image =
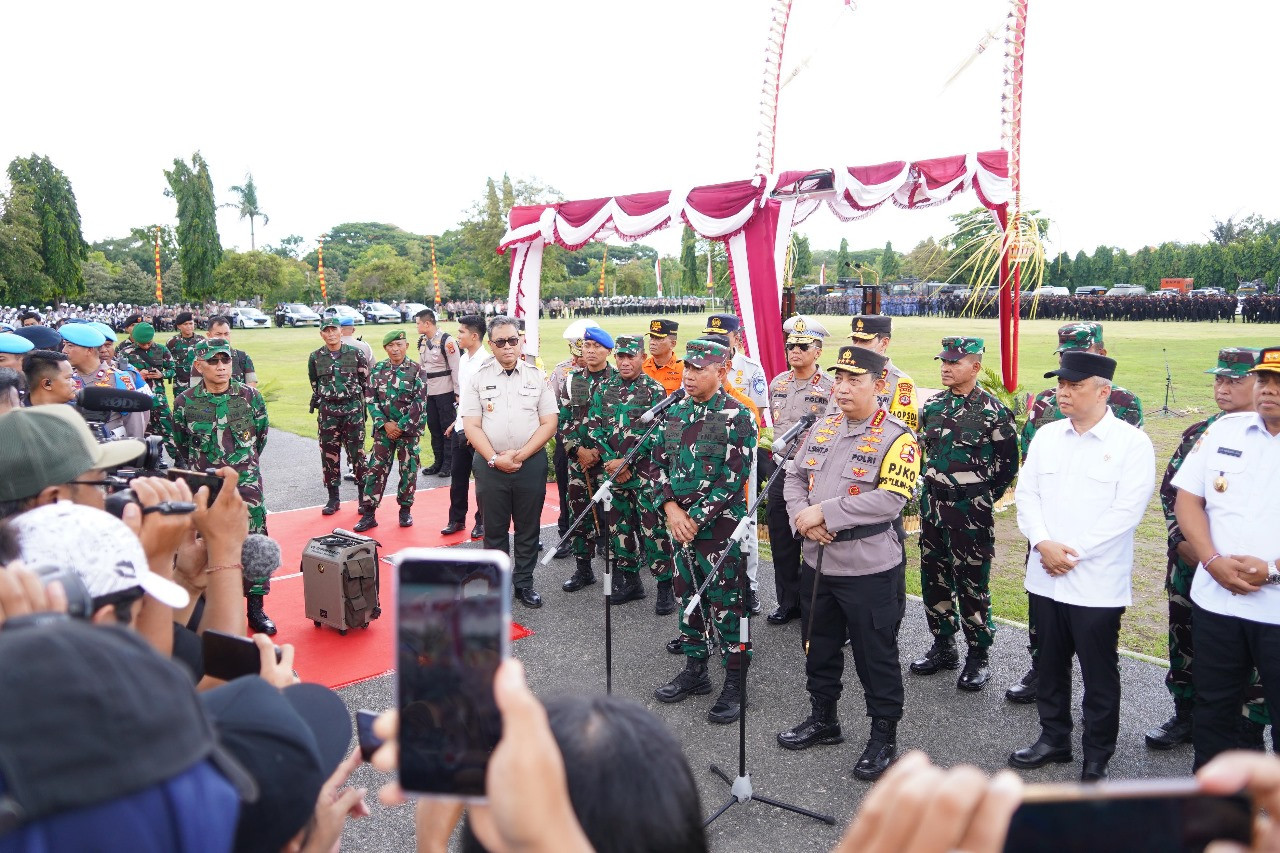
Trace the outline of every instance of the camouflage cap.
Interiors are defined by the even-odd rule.
[[[208,338],[197,344],[195,348],[195,358],[203,360],[207,360],[212,356],[218,354],[226,354],[229,358],[231,355],[231,348],[228,340],[224,338]]]
[[[1255,348],[1246,348],[1228,347],[1219,351],[1216,367],[1206,370],[1205,373],[1214,375],[1242,377],[1247,375],[1251,368],[1258,363],[1260,350]]]
[[[1058,329],[1058,337],[1059,345],[1055,353],[1074,350],[1086,350],[1093,346],[1103,346],[1101,323],[1081,322],[1066,324]]]
[[[827,368],[828,371],[840,371],[858,375],[870,373],[879,374],[883,372],[888,363],[887,357],[865,347],[847,345],[841,347],[835,364]]]
[[[1249,372],[1280,372],[1280,346],[1263,348],[1259,354],[1259,358],[1257,364],[1250,369]]]
[[[628,355],[632,356],[643,355],[644,351],[644,343],[639,335],[621,335],[616,338],[614,350],[615,355]]]
[[[935,356],[935,360],[958,361],[967,355],[982,354],[985,350],[985,343],[983,338],[958,336],[959,337],[946,337],[941,340],[942,352]]]
[[[142,322],[135,325],[131,331],[130,337],[136,342],[142,344],[150,343],[154,339],[155,333],[154,327],[149,323]]]
[[[382,344],[384,348],[394,342],[399,341],[407,341],[406,333],[402,330],[396,330],[387,333],[382,340]]]
[[[321,330],[332,327],[336,328],[340,327],[340,322],[336,315],[328,315],[321,320],[320,325]],[[355,325],[353,321],[351,325]]]
[[[728,347],[717,342],[699,339],[687,342],[685,360],[686,364],[699,368],[710,366],[719,366],[727,363],[730,351]]]
[[[870,340],[878,336],[891,336],[892,330],[892,320],[889,316],[877,315],[855,315],[851,320],[851,338],[856,340],[865,341]]]

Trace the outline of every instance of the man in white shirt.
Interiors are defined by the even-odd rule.
[[[454,422],[444,430],[444,440],[452,442],[452,466],[450,470],[450,505],[447,526],[441,530],[441,535],[451,535],[464,529],[468,506],[469,483],[472,473],[472,453],[466,437],[460,410]],[[485,327],[484,319],[477,315],[467,315],[459,318],[457,341],[462,351],[458,361],[457,376],[459,389],[465,389],[483,360],[491,356],[482,350]],[[484,535],[484,527],[480,508],[477,504],[475,515],[475,525],[470,534],[472,539],[481,539]]]
[[[1044,375],[1058,377],[1058,403],[1066,419],[1042,426],[1033,439],[1015,491],[1019,527],[1031,545],[1024,582],[1040,642],[1038,708],[1042,731],[1036,743],[1011,754],[1009,765],[1025,769],[1072,761],[1071,673],[1073,655],[1079,659],[1083,678],[1082,782],[1106,779],[1108,761],[1114,752],[1119,725],[1120,682],[1118,664],[1118,635],[1122,613],[1130,603],[1134,534],[1155,487],[1154,447],[1142,431],[1116,418],[1108,407],[1116,361],[1090,352],[1066,352],[1058,369]]]
[[[1254,388],[1255,411],[1226,415],[1212,424],[1190,452],[1172,483],[1179,491],[1174,505],[1178,526],[1199,562],[1190,590],[1193,606],[1192,632],[1195,649],[1194,766],[1198,769],[1220,752],[1235,748],[1240,706],[1256,665],[1271,712],[1280,709],[1280,570],[1280,506],[1275,487],[1280,480],[1280,346],[1263,349],[1251,372],[1257,377]]]

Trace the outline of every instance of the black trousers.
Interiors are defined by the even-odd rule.
[[[1192,633],[1196,654],[1193,670],[1195,693],[1193,741],[1194,747],[1194,768],[1198,768],[1221,752],[1240,747],[1236,733],[1241,717],[1241,705],[1250,682],[1251,670],[1257,667],[1268,706],[1274,715],[1280,707],[1280,626],[1217,614],[1193,604]]]
[[[468,506],[468,495],[469,483],[472,473],[473,452],[466,442],[465,431],[456,431],[446,439],[452,446],[452,459],[450,489],[450,505],[448,518],[449,524],[458,523],[465,524]],[[478,499],[475,514],[475,523],[479,525],[483,519]]]
[[[800,584],[801,541],[795,539],[788,515],[784,495],[784,475],[780,475],[770,485],[767,497],[767,527],[769,534],[775,578],[775,589],[779,608],[790,609],[799,605]]]
[[[558,532],[561,537],[566,533],[573,519],[570,513],[568,502],[568,485],[569,475],[567,454],[561,440],[557,437],[553,454],[553,459],[559,502]]]
[[[1070,747],[1072,728],[1072,657],[1079,658],[1084,689],[1082,701],[1082,746],[1084,760],[1107,762],[1114,752],[1119,728],[1121,686],[1118,663],[1118,637],[1123,607],[1090,607],[1060,603],[1044,596],[1030,594],[1031,611],[1038,627],[1039,655],[1036,664],[1038,676],[1037,704],[1042,730],[1041,740],[1055,747]],[[1235,711],[1238,716],[1241,702],[1237,701]]]
[[[456,420],[455,396],[451,393],[431,395],[426,397],[427,422],[433,456],[434,464],[441,466],[440,470],[451,470],[453,444],[443,432]]]
[[[547,461],[545,452],[540,452],[524,462],[518,471],[509,474],[487,466],[487,462],[474,453],[472,463],[476,476],[477,499],[481,509],[485,528],[484,547],[512,554],[508,534],[514,524],[513,585],[516,589],[532,588],[540,530],[540,518],[545,495]]]
[[[805,621],[811,625],[810,645],[806,659],[807,689],[812,696],[834,702],[840,699],[844,666],[843,643],[850,638],[856,670],[864,690],[867,717],[897,720],[902,717],[904,693],[897,639],[898,629],[905,612],[905,563],[883,572],[855,577],[822,575],[811,607],[815,570],[805,562],[801,567],[800,604]]]

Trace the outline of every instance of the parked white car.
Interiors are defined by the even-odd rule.
[[[358,310],[346,305],[332,305],[325,308],[322,313],[325,318],[332,317],[340,320],[345,317],[349,317],[353,319],[355,325],[363,325],[367,322],[365,318]]]
[[[250,306],[232,308],[229,315],[234,328],[242,329],[253,328],[266,328],[270,326],[272,320],[258,309]]]

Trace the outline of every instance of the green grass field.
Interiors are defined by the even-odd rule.
[[[1186,427],[1216,411],[1212,395],[1212,377],[1203,372],[1214,364],[1220,347],[1280,345],[1280,326],[1209,323],[1128,322],[1107,324],[1104,329],[1107,352],[1119,361],[1116,382],[1138,395],[1144,404],[1147,431],[1155,446],[1160,475]],[[273,427],[312,438],[316,437],[316,417],[306,412],[310,393],[306,372],[307,354],[322,344],[317,329],[273,329],[235,331],[232,341],[253,356]],[[1124,618],[1121,641],[1126,648],[1159,657],[1166,656],[1166,605],[1163,587],[1165,568],[1165,531],[1158,496],[1154,496],[1138,532],[1134,576],[1134,603]],[[984,336],[988,343],[988,363],[999,372],[998,332],[995,320],[910,318],[896,318],[891,358],[923,388],[938,387],[936,356],[942,336],[957,334]],[[1012,507],[997,517],[997,556],[991,583],[997,615],[1019,621],[1026,620],[1026,597],[1022,587],[1026,543],[1018,532]],[[1020,380],[1026,392],[1035,392],[1051,384],[1041,376],[1056,366],[1056,321],[1035,320],[1022,322]],[[548,369],[568,354],[560,335],[569,321],[543,321],[542,359]],[[822,363],[830,365],[849,326],[847,317],[821,317],[833,337],[824,351]],[[356,332],[366,338],[380,357],[382,336],[392,329],[404,327],[413,345],[417,330],[411,325],[361,326]],[[649,317],[638,316],[602,323],[613,335],[645,332]],[[1186,414],[1180,418],[1157,413],[1164,403],[1166,358],[1173,377],[1173,396],[1170,407]],[[701,332],[701,318],[689,314],[680,319],[686,341]],[[909,570],[909,588],[919,594],[918,572]],[[429,442],[423,441],[423,464],[431,464]],[[452,335],[457,325],[443,324]],[[917,558],[909,552],[909,565]]]

